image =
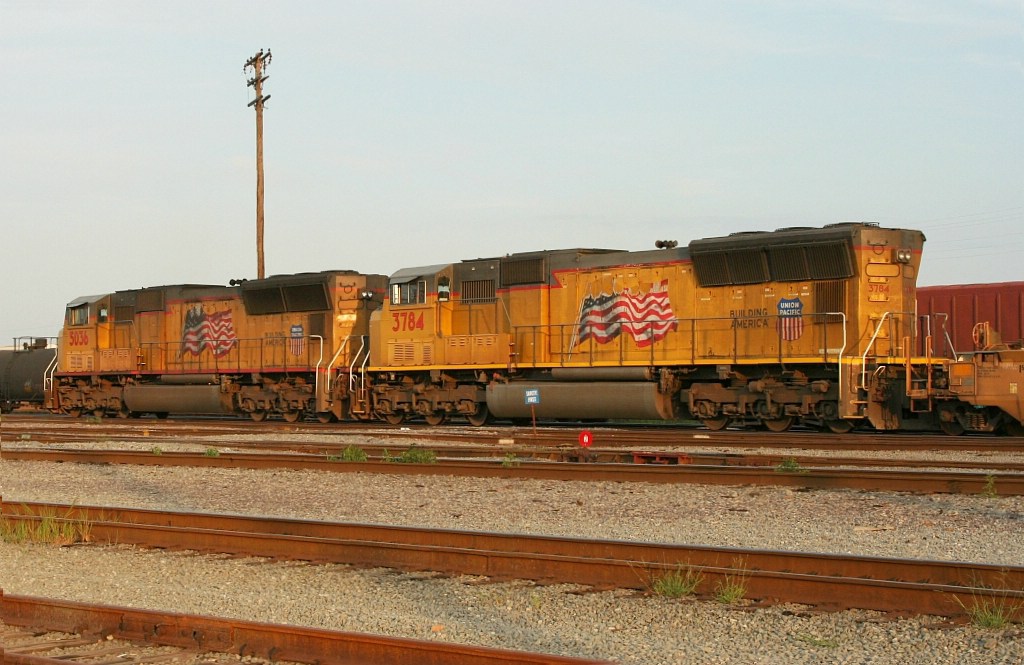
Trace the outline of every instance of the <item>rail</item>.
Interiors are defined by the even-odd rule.
[[[926,615],[963,617],[969,613],[966,603],[956,602],[960,596],[983,604],[1002,603],[1012,621],[1022,620],[1024,569],[1017,566],[730,548],[374,525],[201,513],[189,513],[51,504],[3,504],[3,517],[9,521],[26,523],[87,521],[93,541],[166,549],[337,563],[349,565],[433,571],[450,575],[485,575],[492,580],[528,579],[543,583],[567,583],[604,588],[645,589],[653,577],[685,567],[697,567],[704,579],[697,595],[711,596],[724,580],[743,578],[748,597],[786,603],[839,606],[888,612],[909,610]]]
[[[599,665],[607,661],[426,640],[193,615],[7,594],[0,588],[0,618],[9,633],[17,634],[17,646],[0,644],[0,656],[10,665],[59,665],[63,663],[115,663],[143,665],[161,663],[264,662],[268,663],[289,662],[316,665],[423,663],[455,665]],[[11,632],[11,625],[23,629]]]

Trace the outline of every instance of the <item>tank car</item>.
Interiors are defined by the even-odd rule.
[[[368,408],[393,424],[415,416],[436,424],[455,414],[479,425],[490,417],[673,419],[696,418],[713,430],[738,422],[781,432],[798,422],[843,432],[863,423],[882,430],[938,428],[934,400],[949,396],[942,362],[913,350],[931,346],[918,340],[914,293],[924,239],[922,232],[863,223],[840,223],[818,228],[791,228],[696,240],[681,248],[669,241],[650,251],[575,249],[535,252],[404,269],[392,274],[383,308],[372,316],[370,361],[366,369]]]
[[[386,277],[347,271],[325,271],[245,281],[231,285],[177,285],[137,289],[79,298],[67,305],[56,364],[50,382],[49,405],[53,410],[73,415],[130,416],[152,413],[164,418],[169,413],[212,414],[244,414],[258,421],[274,414],[292,422],[308,414],[325,421],[348,414],[349,378],[366,356],[369,315],[382,301]]]
[[[43,381],[48,369],[54,361],[56,351],[50,338],[42,337],[16,338],[11,349],[0,350],[0,412],[7,413],[23,405],[41,406],[44,402],[44,388]]]

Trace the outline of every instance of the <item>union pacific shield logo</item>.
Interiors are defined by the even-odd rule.
[[[779,300],[777,307],[778,316],[777,325],[777,330],[782,340],[789,341],[793,341],[798,339],[802,336],[803,328],[803,302],[798,298],[788,299],[784,298]]]
[[[289,349],[292,355],[297,356],[301,356],[304,351],[304,328],[302,324],[295,324],[290,327]]]

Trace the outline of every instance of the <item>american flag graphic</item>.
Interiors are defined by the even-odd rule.
[[[188,353],[194,356],[200,355],[204,349],[210,349],[215,357],[222,357],[231,351],[237,342],[230,309],[210,314],[206,313],[201,305],[196,305],[188,310],[183,324],[181,349],[178,356]]]
[[[300,324],[295,324],[290,327],[290,334],[289,345],[290,353],[295,356],[301,356],[304,351],[305,342],[304,339],[304,327]]]
[[[668,279],[655,284],[645,295],[633,294],[628,289],[612,294],[601,293],[598,297],[588,296],[582,301],[578,329],[578,344],[591,338],[602,345],[617,337],[624,331],[628,332],[640,348],[646,347],[664,338],[669,332],[677,329],[678,324],[670,303],[667,290]]]
[[[777,305],[778,318],[777,323],[777,330],[782,340],[787,341],[794,341],[798,339],[802,336],[803,328],[803,316],[802,314],[803,304],[799,298],[788,299],[782,298]]]

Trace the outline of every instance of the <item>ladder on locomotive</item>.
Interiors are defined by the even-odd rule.
[[[933,361],[933,339],[930,334],[925,336],[925,363],[915,365],[912,360],[910,349],[911,339],[908,335],[903,338],[905,362],[906,394],[910,411],[914,413],[921,413],[933,411],[935,363]]]

